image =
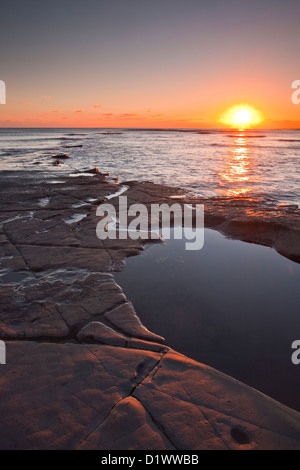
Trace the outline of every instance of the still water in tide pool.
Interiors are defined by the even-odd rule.
[[[128,299],[132,301],[139,317],[148,329],[165,337],[166,344],[187,356],[211,366],[238,379],[287,405],[300,411],[300,365],[294,365],[291,360],[292,352],[291,346],[294,340],[300,339],[300,265],[286,259],[270,248],[228,239],[216,231],[205,229],[204,248],[198,251],[185,251],[185,240],[166,240],[165,244],[151,245],[139,256],[127,259],[125,268],[116,274],[117,282],[122,286]]]

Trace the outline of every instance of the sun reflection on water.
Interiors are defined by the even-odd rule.
[[[225,161],[225,168],[218,173],[219,179],[220,177],[219,185],[225,189],[225,196],[234,197],[247,194],[253,190],[253,163],[252,152],[249,146],[246,132],[239,132],[234,138],[234,145],[229,151],[227,158]]]

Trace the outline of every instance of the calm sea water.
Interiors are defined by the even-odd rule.
[[[192,189],[195,193],[206,196],[219,195],[235,196],[246,194],[273,198],[279,202],[292,202],[300,205],[300,131],[249,131],[245,132],[229,131],[144,130],[108,129],[0,129],[0,170],[41,170],[46,175],[61,174],[98,167],[100,171],[107,171],[114,177],[118,176],[121,182],[128,179],[147,180]],[[68,153],[70,158],[60,166],[54,166],[52,156],[63,152]],[[67,146],[81,145],[82,147],[67,148]]]

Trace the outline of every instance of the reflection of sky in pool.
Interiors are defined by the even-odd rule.
[[[300,367],[292,364],[291,360],[293,340],[300,339],[300,318],[299,311],[300,289],[300,265],[286,259],[270,248],[227,239],[218,232],[206,229],[203,249],[199,251],[185,251],[185,240],[168,240],[165,245],[151,245],[142,255],[128,259],[122,272],[116,274],[117,281],[123,288],[128,298],[132,301],[141,320],[149,329],[165,337],[167,344],[185,355],[216,368],[250,385],[284,403],[300,411]]]

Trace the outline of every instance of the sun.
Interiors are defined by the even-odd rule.
[[[250,105],[246,104],[238,104],[240,105],[235,105],[226,110],[223,114],[220,119],[221,122],[234,128],[238,128],[239,130],[243,130],[259,124],[263,121],[263,116],[261,112],[257,109]]]

